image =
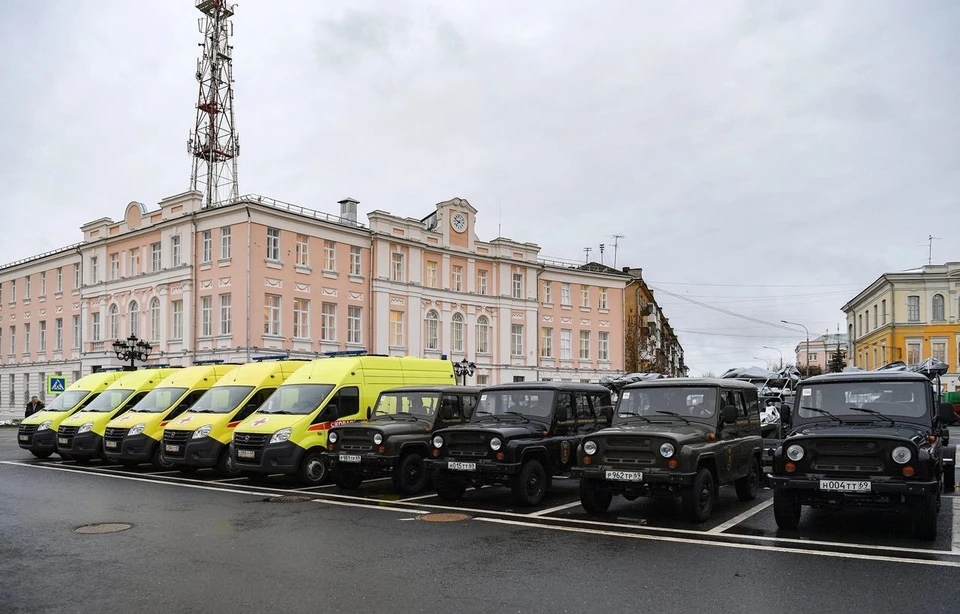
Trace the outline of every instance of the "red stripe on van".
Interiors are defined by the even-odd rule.
[[[232,422],[228,423],[227,428],[234,428],[239,425],[241,421],[234,421],[236,422]]]
[[[319,431],[326,430],[330,429],[333,423],[331,422],[325,422],[323,423],[319,423],[315,425],[312,425],[306,430],[311,431]]]

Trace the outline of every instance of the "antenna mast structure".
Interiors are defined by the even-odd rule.
[[[932,248],[934,240],[939,240],[939,237],[935,237],[931,235],[928,235],[928,265],[932,265]]]
[[[590,262],[590,253],[593,249],[590,247],[584,247],[583,250],[584,251],[586,256],[585,258],[585,262],[588,263]]]
[[[195,127],[188,140],[188,151],[193,158],[190,186],[191,191],[201,191],[203,195],[202,208],[208,208],[220,202],[238,197],[237,158],[239,154],[239,141],[235,128],[233,102],[232,46],[229,39],[233,34],[232,18],[236,5],[228,5],[225,0],[196,0],[196,8],[205,16],[197,21],[204,40],[198,45],[203,48],[202,56],[197,62],[196,77],[199,83],[199,89]]]
[[[625,235],[619,234],[615,234],[610,237],[614,239],[613,248],[614,246],[614,251],[613,268],[616,268],[617,264],[617,254],[619,239],[626,238]]]

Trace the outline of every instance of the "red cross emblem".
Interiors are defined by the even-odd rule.
[[[269,419],[265,417],[256,420],[252,423],[252,427],[256,427],[266,423]]]
[[[191,421],[192,421],[193,417],[191,416],[187,416],[179,420],[177,424],[185,424]]]

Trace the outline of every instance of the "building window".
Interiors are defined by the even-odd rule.
[[[220,258],[224,260],[231,259],[232,255],[232,230],[230,226],[220,228],[221,246],[221,254]]]
[[[482,295],[488,295],[488,271],[482,269],[477,271],[477,294]]]
[[[511,356],[523,356],[523,325],[517,324],[511,324]]]
[[[425,321],[425,349],[430,350],[439,350],[439,317],[436,311],[431,310],[426,314]]]
[[[351,246],[350,251],[350,275],[357,276],[362,276],[361,264],[362,252],[361,247],[355,246]]]
[[[915,295],[907,297],[908,321],[915,322],[920,322],[920,297]]]
[[[310,339],[309,324],[309,300],[301,298],[295,298],[293,307],[294,313],[293,334],[294,338],[303,339]]]
[[[171,266],[176,267],[180,266],[182,262],[181,239],[179,235],[175,235],[171,237]]]
[[[347,344],[362,344],[362,308],[358,306],[348,306],[348,327]]]
[[[933,317],[933,321],[945,321],[944,297],[940,294],[935,294],[932,299]]]
[[[80,347],[81,339],[80,337],[81,333],[81,321],[79,315],[73,315],[73,343],[72,347],[76,349]]]
[[[213,335],[212,320],[212,296],[202,296],[200,299],[200,337],[209,337]]]
[[[155,297],[151,299],[149,306],[149,320],[150,324],[149,333],[149,339],[153,341],[158,341],[160,338],[160,302],[159,298]]]
[[[870,330],[870,315],[869,311],[864,312],[865,324],[865,332],[869,332]]]
[[[337,337],[336,330],[337,306],[335,303],[323,302],[322,307],[321,340],[326,341],[336,341]]]
[[[911,366],[919,364],[921,355],[921,342],[907,342],[907,363]]]
[[[863,333],[863,317],[861,313],[858,317],[858,336],[861,336]]]
[[[464,321],[463,316],[459,313],[454,313],[451,322],[451,350],[457,352],[464,352]]]
[[[171,303],[172,321],[171,339],[182,340],[183,338],[183,300],[176,300]]]
[[[934,341],[932,344],[932,357],[937,360],[944,362],[948,361],[947,360],[946,351],[947,345],[946,341]]]
[[[96,342],[101,340],[101,315],[98,311],[92,314],[91,327],[91,333],[92,341]]]
[[[275,228],[267,228],[266,259],[273,261],[280,261],[280,230]]]
[[[151,272],[159,272],[162,267],[162,260],[161,243],[153,243],[150,248],[151,250]]]
[[[98,260],[97,256],[93,256],[90,260],[90,275],[91,283],[94,284],[98,283],[99,279]]]
[[[24,324],[24,342],[23,353],[30,353],[31,339],[31,324]]]
[[[586,308],[590,308],[590,293],[589,286],[581,286],[581,307]]]
[[[482,375],[478,374],[476,377],[477,386],[487,386],[489,383],[489,375],[483,374]]]
[[[55,321],[55,351],[60,352],[63,348],[63,319],[58,317]]]
[[[485,316],[481,316],[477,318],[476,329],[476,351],[480,354],[486,354],[490,352],[489,343],[489,319]]]
[[[324,240],[324,270],[334,272],[337,270],[336,261],[336,243],[332,241]]]
[[[74,289],[79,289],[81,286],[81,268],[79,264],[74,264]]]
[[[46,296],[46,272],[41,272],[40,277],[40,296],[42,297]]]
[[[24,295],[24,299],[27,300],[31,298],[31,277],[26,275],[25,282]]]
[[[453,291],[457,291],[459,292],[463,290],[463,267],[459,265],[454,265],[452,268],[452,283],[451,287]]]
[[[132,301],[129,306],[129,334],[139,337],[139,307],[137,301]]]
[[[55,292],[59,294],[63,292],[63,271],[62,267],[58,267],[56,271],[56,287]]]
[[[552,304],[553,300],[552,293],[552,282],[548,281],[544,281],[544,304]]]
[[[16,403],[15,386],[15,374],[9,374],[8,385],[9,383],[9,403],[12,405]]]
[[[396,311],[390,310],[390,345],[396,347],[404,347],[404,312]]]
[[[609,309],[608,300],[608,288],[602,288],[599,290],[598,307],[600,309],[605,310]]]
[[[267,335],[279,336],[281,333],[281,297],[277,295],[271,295],[269,294],[265,296],[264,323],[264,334]]]
[[[117,304],[110,305],[108,312],[108,316],[109,338],[114,339],[118,339],[120,336],[119,321],[119,310]]]
[[[13,356],[16,352],[16,326],[11,326],[9,330],[10,334],[9,333],[10,343],[10,349],[9,354]]]
[[[228,293],[219,295],[219,335],[224,336],[232,335],[232,295]]]
[[[582,330],[579,334],[579,355],[580,359],[585,360],[591,359],[590,358],[591,335],[590,331]]]
[[[309,236],[302,234],[296,234],[296,245],[295,249],[296,257],[296,265],[304,267],[309,267]]]
[[[397,282],[404,282],[404,254],[399,252],[394,252],[392,255],[392,259],[391,280]]]
[[[46,339],[47,325],[46,321],[40,321],[39,326],[39,352],[46,352]]]
[[[522,273],[512,273],[512,297],[516,299],[523,299],[523,277]]]
[[[141,272],[141,252],[140,248],[135,248],[130,250],[129,254],[130,262],[130,276],[139,275]]]
[[[201,263],[210,263],[212,260],[212,230],[206,230],[202,232],[201,255]]]
[[[808,353],[807,357],[807,361],[809,362],[816,361],[817,359],[817,353]]]
[[[561,306],[571,306],[571,295],[570,284],[566,283],[561,283]]]
[[[15,303],[17,299],[16,296],[17,293],[16,280],[12,280],[11,283],[11,293],[10,302]]]
[[[878,306],[874,304],[873,312],[873,316],[874,328],[878,328],[880,326],[880,322],[878,314]]]
[[[109,280],[116,280],[120,278],[119,254],[115,253],[109,255]]]
[[[881,309],[882,325],[887,325],[887,305],[885,299],[881,301]]]
[[[603,331],[598,332],[598,360],[603,361],[609,361],[609,332]]]
[[[540,356],[543,358],[553,358],[553,329],[548,327],[543,327],[541,333],[541,349]]]
[[[437,261],[427,261],[426,274],[425,284],[427,287],[436,288],[437,286]]]
[[[563,360],[572,360],[572,331],[568,329],[561,329],[560,334],[560,358]]]

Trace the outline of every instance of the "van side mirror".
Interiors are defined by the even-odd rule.
[[[371,418],[372,414],[372,408],[368,406],[366,410],[366,416],[368,420]]]
[[[735,423],[738,418],[738,411],[736,407],[732,405],[727,405],[722,408],[722,417],[725,424]]]
[[[941,422],[946,425],[953,425],[957,420],[953,404],[948,402],[940,402],[938,405],[938,416]]]

